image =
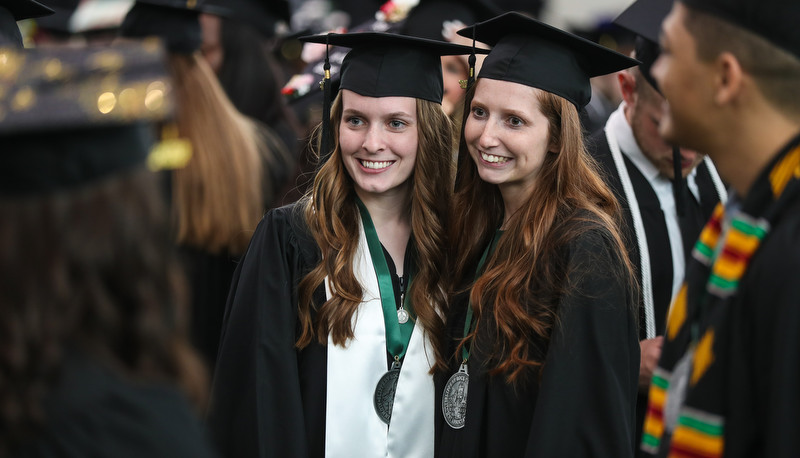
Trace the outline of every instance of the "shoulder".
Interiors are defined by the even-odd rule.
[[[114,455],[118,453],[127,456],[212,456],[211,446],[198,417],[194,414],[185,397],[175,387],[163,383],[133,382],[84,357],[69,357],[60,381],[48,397],[45,405],[48,421],[42,434],[33,445],[31,456],[48,455],[48,451],[69,449],[86,456]]]

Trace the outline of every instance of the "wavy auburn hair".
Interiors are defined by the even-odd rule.
[[[569,242],[587,231],[600,230],[623,261],[618,275],[628,284],[636,285],[618,227],[621,216],[617,201],[600,176],[595,163],[585,148],[577,110],[570,102],[549,92],[531,88],[537,95],[540,110],[548,120],[550,148],[538,173],[535,186],[527,200],[510,219],[494,253],[486,262],[484,272],[472,286],[470,297],[477,325],[473,331],[459,343],[456,354],[460,354],[462,346],[471,340],[474,351],[478,329],[488,325],[494,348],[489,349],[495,360],[491,375],[505,374],[509,382],[516,383],[531,369],[539,369],[543,364],[547,345],[556,322],[559,297],[566,293],[566,261],[563,250]],[[462,134],[449,232],[454,278],[463,283],[450,285],[454,295],[471,282],[478,259],[503,220],[504,205],[498,186],[482,181],[469,154]],[[466,106],[470,107],[476,88],[481,85],[479,79],[467,95]]]
[[[352,318],[362,300],[362,287],[354,274],[353,259],[357,249],[360,219],[353,182],[344,165],[339,144],[339,128],[343,111],[341,92],[334,101],[331,111],[331,123],[333,127],[334,150],[315,178],[313,187],[304,198],[305,218],[312,234],[321,250],[323,260],[299,283],[299,314],[301,333],[296,344],[298,348],[305,348],[315,337],[323,346],[331,335],[334,345],[344,345],[353,335]],[[416,106],[418,137],[417,155],[412,176],[410,214],[417,270],[408,293],[419,321],[435,343],[444,332],[443,316],[446,312],[447,296],[441,280],[446,278],[445,251],[447,244],[445,231],[452,181],[451,122],[438,103],[417,99]],[[312,294],[327,275],[335,292],[330,300],[318,307],[316,320],[312,319]],[[436,347],[437,362],[443,360]]]

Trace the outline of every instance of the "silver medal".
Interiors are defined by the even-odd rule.
[[[409,319],[409,315],[407,311],[401,306],[397,311],[398,322],[401,324],[405,324]]]
[[[460,429],[464,427],[467,407],[467,398],[469,377],[466,363],[463,363],[459,369],[459,371],[452,375],[445,386],[442,401],[442,410],[444,418],[448,425],[454,429]]]
[[[383,375],[377,383],[373,398],[375,411],[383,423],[389,424],[391,418],[396,389],[400,372],[400,363],[394,362],[390,370]]]

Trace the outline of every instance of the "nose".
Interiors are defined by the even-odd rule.
[[[379,126],[373,124],[366,130],[362,147],[367,153],[376,153],[384,149],[385,145],[383,137],[383,133]]]
[[[493,122],[490,121],[482,123],[482,130],[479,137],[479,146],[486,149],[494,147],[498,145],[499,141],[497,135],[496,128]]]

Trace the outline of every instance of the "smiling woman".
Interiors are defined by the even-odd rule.
[[[633,422],[637,388],[639,353],[635,309],[636,285],[616,222],[619,210],[612,194],[603,183],[584,147],[578,112],[591,98],[589,78],[631,66],[635,61],[520,14],[509,13],[460,31],[494,46],[484,62],[476,83],[467,94],[468,114],[461,143],[449,231],[454,277],[446,337],[440,342],[448,369],[436,374],[437,398],[441,408],[437,454],[441,457],[633,456]]]
[[[379,33],[312,36],[306,40],[353,48],[342,62],[340,92],[331,106],[332,151],[319,151],[327,160],[320,166],[311,192],[296,204],[269,212],[260,225],[237,272],[230,296],[213,391],[210,424],[223,452],[229,456],[434,456],[434,388],[431,369],[437,360],[437,349],[433,344],[443,332],[446,297],[445,228],[451,189],[451,122],[441,107],[443,89],[440,54],[468,53],[470,48],[433,41]]]

